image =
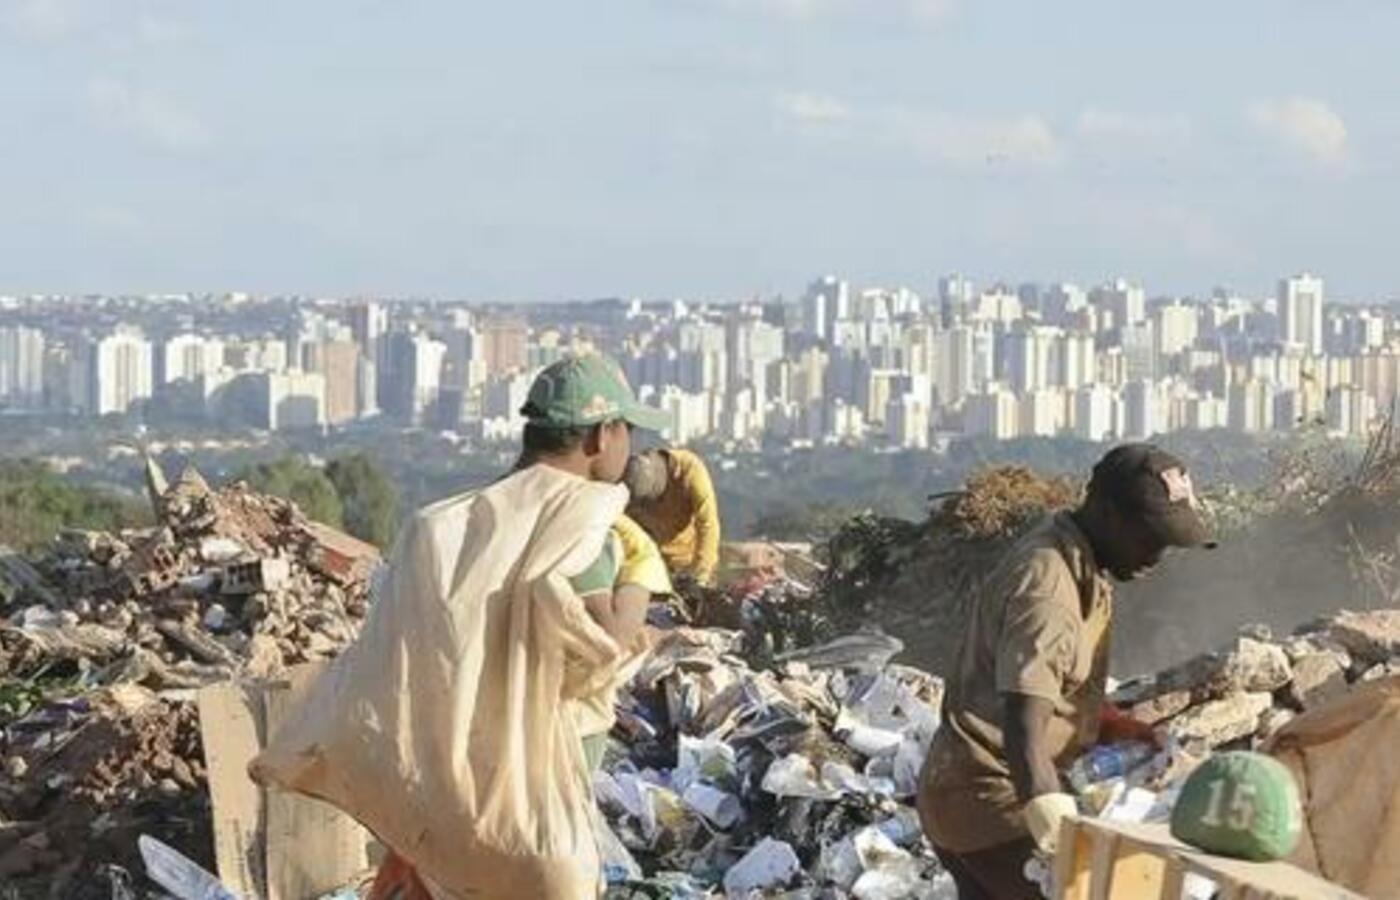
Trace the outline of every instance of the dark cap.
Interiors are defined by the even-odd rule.
[[[1175,456],[1151,444],[1133,443],[1114,447],[1095,465],[1089,487],[1089,495],[1109,499],[1121,512],[1140,517],[1167,546],[1188,547],[1215,547],[1210,532],[1200,515],[1198,500],[1185,464]]]

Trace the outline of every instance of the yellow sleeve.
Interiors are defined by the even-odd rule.
[[[695,530],[695,552],[693,570],[695,577],[703,584],[711,584],[718,564],[720,537],[720,526],[717,500],[712,480],[702,460],[696,454],[686,453],[678,456],[682,464],[681,481],[691,501],[693,522]]]
[[[618,539],[621,549],[621,564],[615,581],[615,585],[635,584],[654,594],[670,594],[673,590],[667,568],[655,542],[638,523],[624,515],[613,525],[613,532]]]

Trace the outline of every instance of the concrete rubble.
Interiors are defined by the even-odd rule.
[[[215,490],[192,468],[173,483],[148,478],[157,524],[151,529],[113,534],[65,530],[38,559],[18,560],[7,554],[8,592],[0,597],[0,780],[0,879],[16,897],[110,897],[143,870],[135,839],[148,833],[204,864],[212,864],[211,813],[193,689],[232,678],[272,678],[293,664],[332,656],[354,638],[368,605],[370,572],[380,559],[376,548],[305,518],[294,504],[236,484]]]

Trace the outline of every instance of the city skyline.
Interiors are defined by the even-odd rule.
[[[895,449],[936,449],[959,437],[1074,437],[1091,441],[1141,439],[1181,430],[1262,433],[1319,425],[1338,436],[1363,437],[1378,427],[1400,391],[1400,311],[1392,306],[1353,307],[1328,302],[1326,279],[1306,271],[1278,279],[1273,296],[1260,299],[1217,290],[1208,299],[1152,298],[1142,284],[1121,277],[1095,285],[981,285],[956,272],[939,278],[934,292],[867,286],[829,275],[816,278],[794,299],[726,305],[612,299],[516,311],[424,302],[393,305],[374,299],[228,297],[195,305],[186,298],[0,298],[0,409],[80,420],[115,415],[130,422],[267,431],[335,429],[360,423],[388,429],[432,428],[470,448],[507,445],[520,438],[526,390],[543,367],[564,356],[601,350],[615,355],[640,395],[669,414],[663,437],[677,444],[715,440],[742,446],[842,444]]]
[[[920,284],[930,271],[962,267],[984,282],[1005,274],[1094,284],[1120,270],[1166,294],[1221,284],[1265,294],[1279,271],[1327,271],[1334,299],[1382,300],[1400,296],[1400,262],[1388,248],[1400,201],[1400,71],[1388,63],[1400,7],[1377,0],[1199,3],[1129,9],[1103,0],[1065,5],[955,0],[630,0],[600,8],[525,2],[482,9],[441,2],[193,5],[161,0],[17,0],[0,13],[0,119],[7,133],[0,289],[17,293],[226,291],[461,297],[473,300],[542,301],[598,296],[735,298],[786,292],[819,269],[867,282]]]

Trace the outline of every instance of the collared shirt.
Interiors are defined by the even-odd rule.
[[[718,505],[711,477],[701,458],[693,452],[681,449],[666,449],[663,453],[668,473],[667,487],[660,497],[652,501],[633,501],[626,512],[656,540],[667,564],[673,573],[689,573],[702,583],[711,583],[718,563],[720,535]]]
[[[1021,538],[997,564],[972,599],[967,626],[945,694],[941,723],[921,776],[918,806],[925,831],[935,844],[953,852],[970,853],[1026,836],[1022,805],[1017,798],[1005,752],[1003,730],[1005,694],[1013,693],[1042,698],[1054,704],[1047,734],[1051,755],[1062,769],[1095,741],[1108,671],[1112,586],[1096,564],[1091,546],[1069,513],[1058,513]]]

